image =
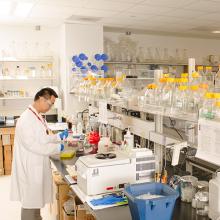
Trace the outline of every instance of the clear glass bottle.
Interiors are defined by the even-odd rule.
[[[220,64],[219,67],[218,71],[215,76],[215,92],[220,92]]]
[[[162,106],[167,107],[171,107],[172,103],[172,98],[175,86],[174,81],[175,81],[174,78],[168,78],[167,77],[166,82],[162,90],[162,94],[161,99],[162,97],[161,104]]]
[[[211,66],[207,66],[206,68],[206,72],[205,73],[206,79],[209,89],[209,91],[212,91],[213,93],[214,89],[214,73],[212,71],[212,67]]]
[[[180,85],[176,90],[174,94],[173,93],[172,108],[171,112],[177,114],[180,112],[184,112],[186,111],[187,101],[187,94],[188,96],[187,91],[188,87],[184,85]]]
[[[204,67],[202,66],[198,66],[197,68],[198,74],[199,74],[201,78],[200,77],[201,81],[206,81],[205,72],[204,71]]]
[[[155,84],[149,84],[147,87],[147,89],[145,93],[145,103],[147,104],[154,105],[158,104],[157,97],[158,99],[157,94],[157,85]]]
[[[215,105],[214,99],[215,101],[214,96],[215,98],[214,93],[206,93],[205,96],[202,107],[200,110],[199,114],[201,118],[212,119],[214,119],[214,103]]]
[[[189,113],[193,113],[198,112],[199,108],[200,108],[201,96],[199,93],[200,78],[200,74],[199,76],[198,72],[194,72],[192,75],[192,82],[191,80],[188,92],[188,95],[187,110]]]
[[[214,93],[215,100],[214,107],[214,111],[213,109],[214,112],[215,120],[218,120],[219,122],[220,118],[220,93]]]

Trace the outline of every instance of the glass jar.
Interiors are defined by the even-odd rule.
[[[181,201],[186,202],[187,202],[191,203],[194,197],[196,192],[196,188],[198,179],[196,177],[192,176],[185,176],[181,177]]]

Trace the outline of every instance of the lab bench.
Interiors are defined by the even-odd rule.
[[[107,209],[97,210],[90,210],[97,220],[112,220],[114,215],[114,220],[130,220],[132,219],[130,213],[129,207],[127,206],[118,206],[120,207],[105,208]],[[196,215],[196,210],[191,207],[191,204],[181,202],[179,199],[176,203],[174,211],[173,220],[209,220],[209,218],[207,217],[200,216]],[[68,174],[68,173],[66,169],[66,165],[74,165],[78,158],[74,158],[70,160],[60,160],[60,158],[56,157],[51,157],[51,160],[54,165],[63,177]]]
[[[10,128],[15,127],[14,123],[13,125],[11,124],[12,125],[8,124],[0,124],[0,128]]]

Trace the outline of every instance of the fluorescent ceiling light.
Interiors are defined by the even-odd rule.
[[[18,17],[27,17],[29,14],[33,6],[33,3],[27,2],[18,2],[14,11],[14,15]]]
[[[220,30],[215,30],[217,31],[212,31],[212,33],[216,34],[220,34]]]
[[[9,1],[0,1],[0,16],[5,16],[10,14],[11,8],[11,2]]]

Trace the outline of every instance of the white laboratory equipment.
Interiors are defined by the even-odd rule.
[[[204,119],[206,118],[200,118],[198,122],[198,146],[196,156],[197,157],[208,162],[215,164],[219,166],[220,164],[220,159],[219,161],[220,156],[220,152],[219,148],[220,138],[219,134],[220,130],[220,125],[219,121]]]
[[[77,173],[77,182],[80,189],[87,195],[95,195],[119,191],[123,190],[125,184],[130,183],[147,182],[151,182],[154,180],[155,166],[155,157],[151,151],[147,149],[133,149],[130,153],[121,151],[100,155],[114,155],[117,157],[113,158],[105,157],[101,159],[96,158],[96,155],[91,155],[83,156],[78,159],[76,163]]]
[[[124,136],[124,141],[126,146],[126,150],[129,151],[134,148],[134,136],[131,134],[130,129],[129,127],[125,135]]]
[[[211,180],[210,179],[209,186],[209,211],[208,215],[212,220],[216,220],[220,219],[220,172],[217,172],[215,177]]]

